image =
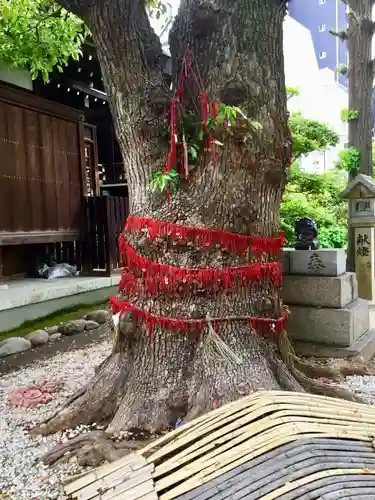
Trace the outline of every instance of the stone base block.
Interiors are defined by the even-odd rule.
[[[283,302],[289,305],[300,305],[321,307],[334,308],[342,308],[358,298],[358,287],[355,273],[345,273],[337,277],[324,277],[308,276],[288,275],[284,276],[283,295]]]
[[[315,276],[339,276],[346,271],[346,253],[344,249],[331,249],[309,250],[294,250],[286,249],[285,251],[289,258],[289,274],[293,274]]]
[[[344,308],[338,309],[301,306],[290,306],[291,314],[288,320],[288,333],[292,339],[308,342],[348,347],[365,333],[369,328],[369,314],[368,301],[361,299],[357,299],[349,304]]]
[[[366,362],[373,358],[375,354],[375,329],[371,329],[366,332],[357,340],[348,347],[344,347],[329,345],[308,343],[310,342],[297,341],[293,342],[293,346],[297,354],[301,356],[309,356],[327,358],[348,358],[357,356],[361,356]]]
[[[284,275],[288,275],[290,271],[290,253],[296,251],[292,248],[284,248],[281,254],[280,255],[280,261],[282,265],[283,273]]]

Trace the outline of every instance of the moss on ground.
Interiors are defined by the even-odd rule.
[[[56,325],[74,319],[81,315],[101,309],[106,309],[108,305],[108,302],[94,305],[79,305],[72,308],[67,308],[50,314],[39,319],[25,322],[17,328],[4,332],[0,332],[0,341],[10,337],[20,336],[24,336],[33,331]]]

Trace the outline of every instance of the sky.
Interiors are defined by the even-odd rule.
[[[180,2],[180,0],[167,0],[166,2],[169,6],[167,14],[162,18],[158,20],[150,18],[151,24],[155,31],[159,36],[162,34],[161,39],[163,50],[169,54],[168,37],[170,27],[172,23],[170,23],[167,30],[164,30],[164,27],[167,21],[170,21],[177,13]]]

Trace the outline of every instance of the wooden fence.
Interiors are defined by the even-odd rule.
[[[128,198],[110,196],[86,197],[86,209],[87,231],[84,246],[84,263],[88,265],[87,271],[90,275],[97,276],[108,276],[115,270],[120,269],[122,265],[121,256],[119,251],[118,240],[125,223],[128,213]]]

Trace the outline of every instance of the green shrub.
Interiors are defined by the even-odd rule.
[[[320,243],[323,248],[340,248],[346,246],[347,236],[347,202],[340,199],[339,195],[346,183],[345,176],[340,172],[335,170],[322,174],[307,173],[292,167],[291,177],[286,189],[280,210],[281,222],[281,227],[285,234],[286,240],[286,246],[293,246],[295,242],[295,234],[294,229],[296,220],[303,217],[313,218],[317,223]]]

